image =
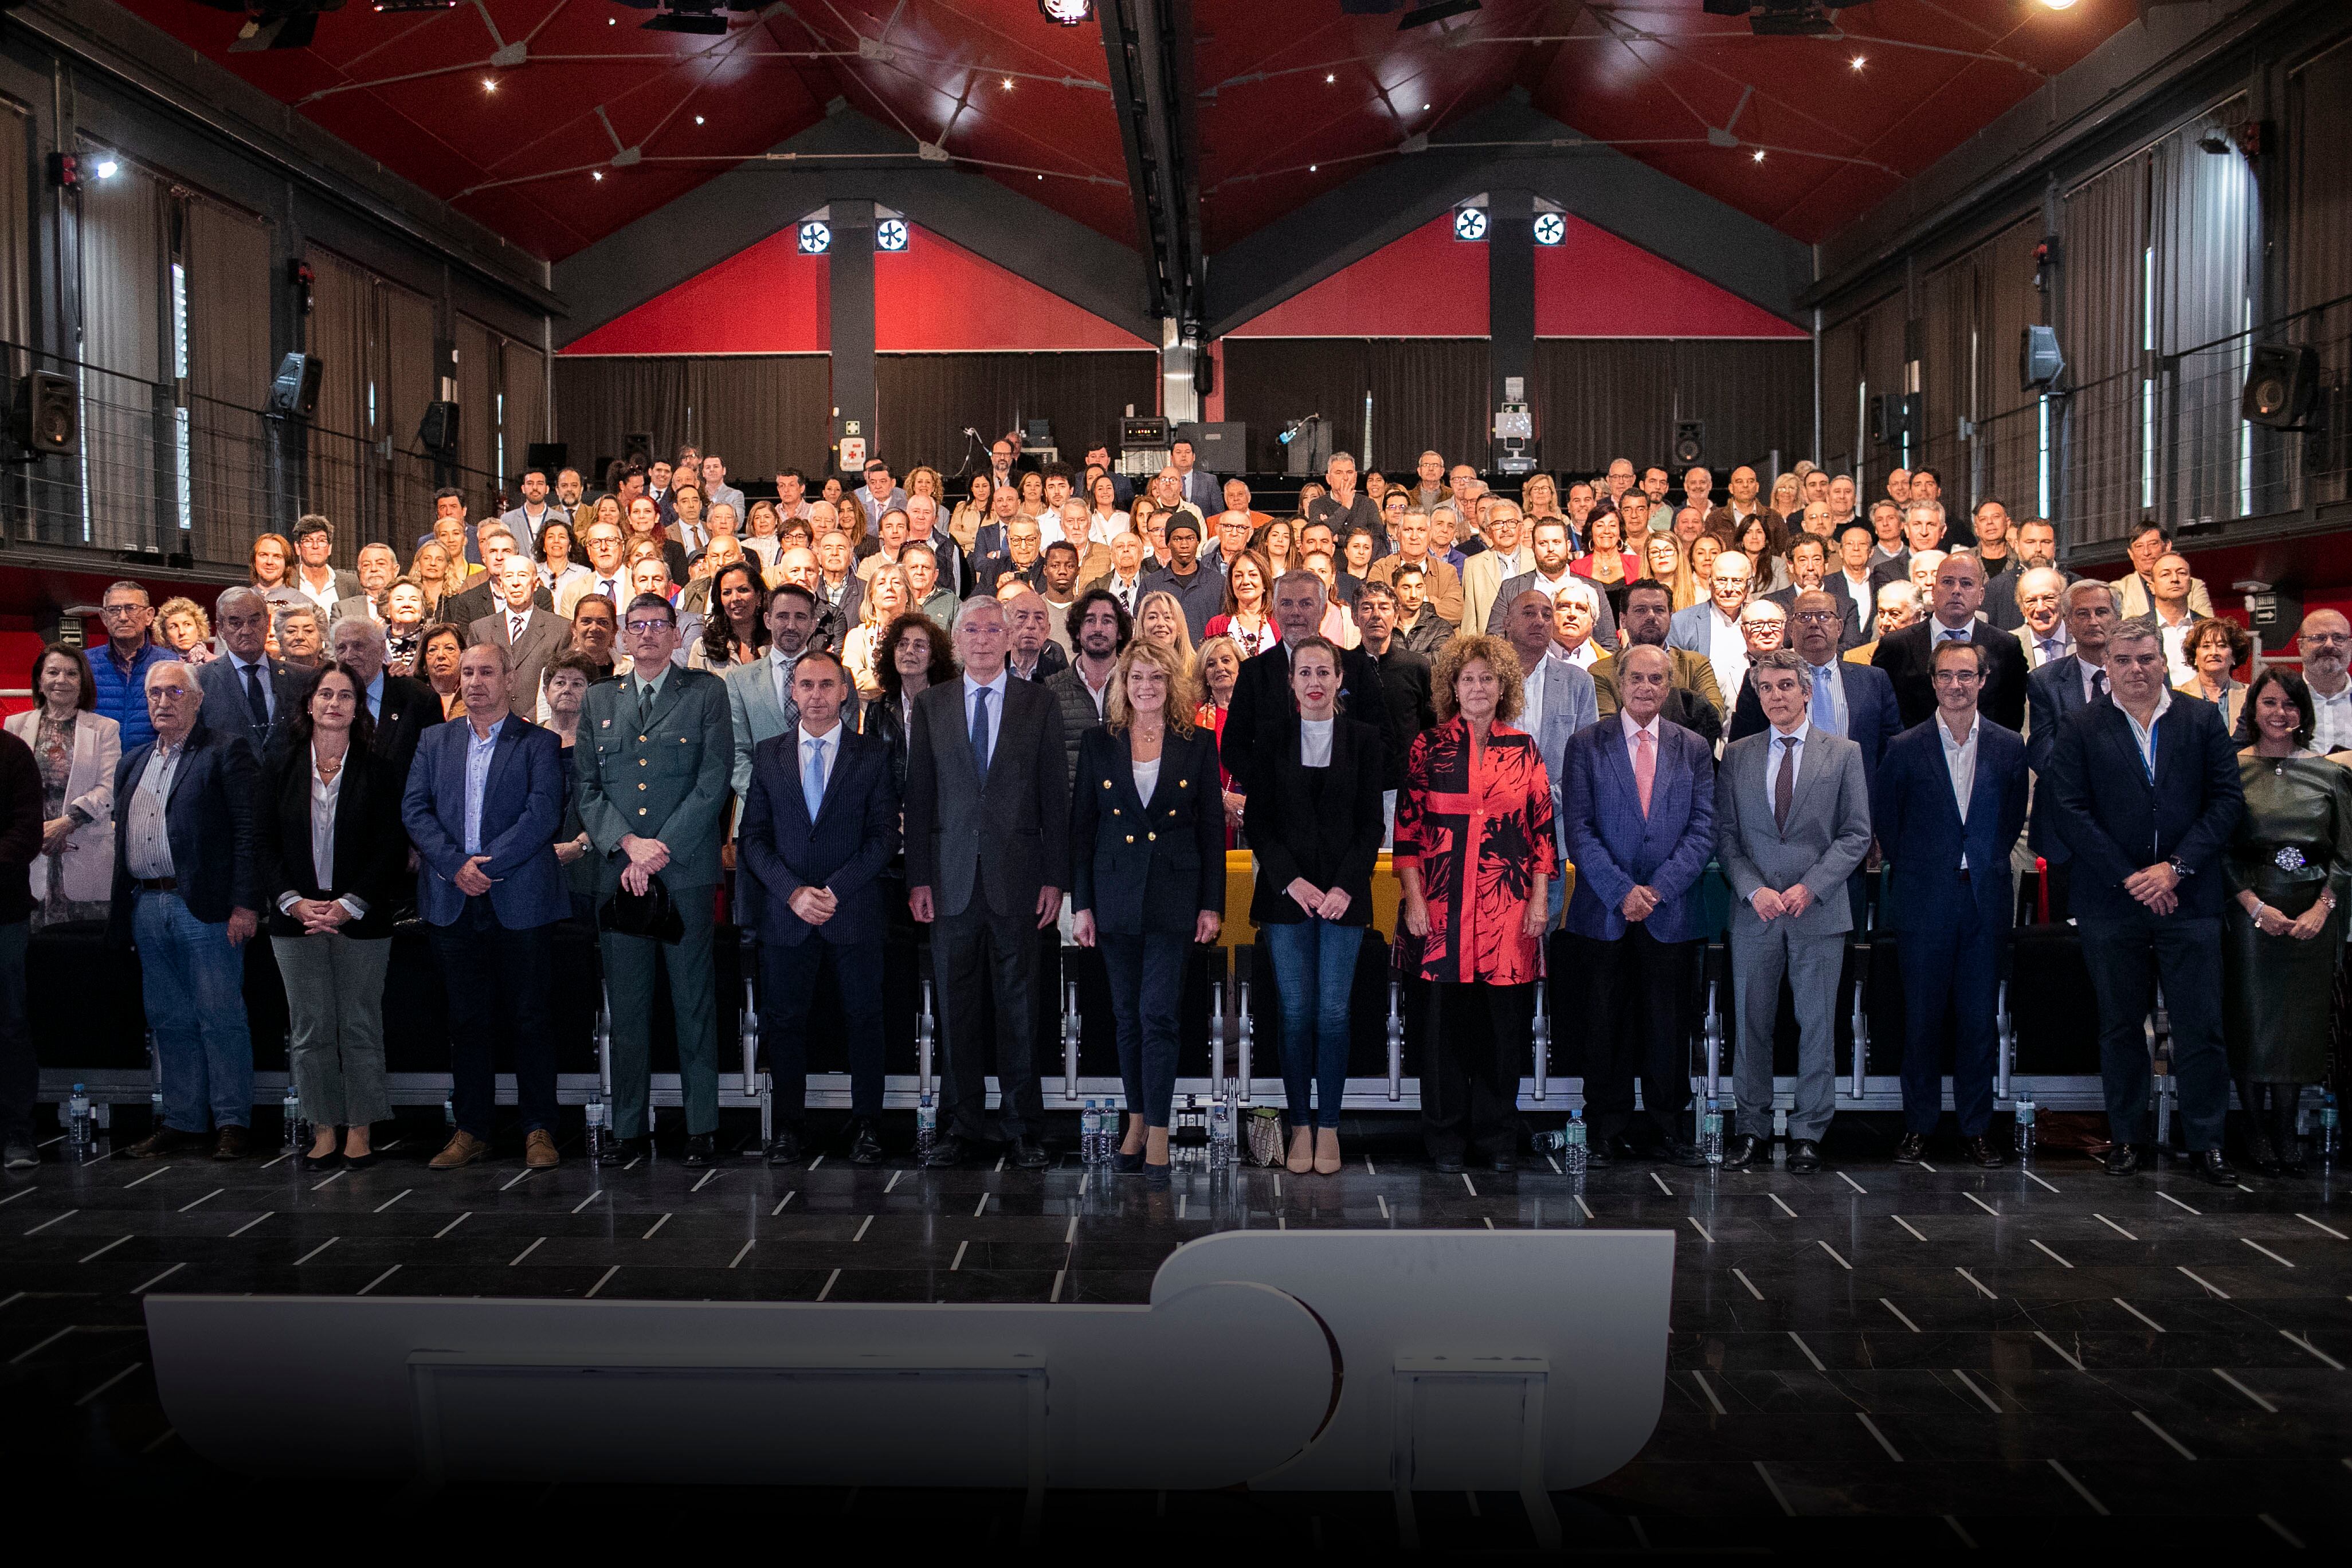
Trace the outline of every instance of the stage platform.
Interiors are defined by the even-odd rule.
[[[142,1303],[152,1292],[898,1302],[1142,1302],[1160,1263],[1183,1242],[1232,1227],[1645,1227],[1676,1236],[1664,1411],[1641,1456],[1600,1483],[1553,1497],[1568,1550],[2263,1549],[2352,1547],[2352,1217],[2343,1173],[2214,1189],[2178,1167],[2116,1181],[2083,1154],[2048,1152],[2029,1169],[1886,1163],[1885,1119],[1842,1117],[1817,1176],[1614,1164],[1575,1184],[1536,1158],[1514,1174],[1438,1175],[1405,1117],[1349,1117],[1349,1166],[1337,1177],[1180,1170],[1166,1191],[1086,1171],[1073,1156],[1048,1172],[914,1170],[898,1115],[891,1163],[861,1170],[840,1154],[778,1171],[748,1158],[688,1172],[667,1138],[650,1162],[602,1172],[578,1160],[577,1122],[561,1170],[527,1175],[515,1155],[446,1175],[424,1168],[443,1132],[438,1110],[404,1110],[373,1170],[324,1174],[282,1160],[56,1163],[0,1185],[0,1451],[26,1517],[143,1518],[143,1531],[184,1539],[318,1524],[317,1552],[341,1554],[334,1531],[382,1517],[383,1489],[256,1481],[212,1468],[174,1439],[152,1381]],[[942,1507],[971,1545],[1013,1546],[1023,1529],[1021,1494],[745,1488],[627,1491],[555,1488],[453,1490],[399,1501],[403,1518],[502,1531],[541,1528],[559,1551],[603,1545],[599,1519],[630,1530],[734,1520],[777,1544],[897,1539],[921,1508],[924,1541],[944,1544]],[[1254,1551],[1531,1550],[1527,1517],[1516,1494],[1417,1494],[1408,1521],[1384,1494],[1050,1492],[1038,1543],[1211,1538]],[[732,1112],[722,1135],[740,1148],[754,1136],[748,1114]],[[330,1424],[335,1412],[288,1405],[289,1421]],[[1234,1420],[1249,1421],[1249,1389],[1234,1388]]]

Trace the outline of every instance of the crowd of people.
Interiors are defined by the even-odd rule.
[[[203,603],[114,584],[93,647],[47,647],[0,747],[0,1119],[11,1165],[31,1163],[35,1057],[24,1026],[27,932],[98,919],[138,956],[164,1114],[131,1156],[247,1152],[253,1093],[242,944],[266,934],[283,979],[310,1159],[369,1164],[386,1100],[381,1001],[394,923],[413,911],[426,928],[447,992],[456,1130],[430,1164],[454,1170],[493,1154],[495,1061],[511,1055],[524,1165],[557,1164],[552,934],[567,920],[595,930],[612,1023],[611,1163],[646,1152],[651,1014],[666,974],[682,1073],[687,1164],[719,1158],[714,930],[723,913],[757,938],[759,1005],[780,1117],[768,1160],[803,1160],[810,1000],[833,971],[852,1077],[851,1160],[882,1160],[882,958],[895,923],[928,927],[944,1049],[936,1166],[1001,1141],[1017,1168],[1047,1164],[1036,1049],[1043,933],[1102,954],[1127,1097],[1117,1168],[1165,1180],[1181,985],[1191,949],[1221,935],[1228,848],[1253,854],[1252,923],[1278,993],[1291,1171],[1336,1173],[1355,979],[1383,849],[1401,891],[1394,952],[1427,1009],[1421,1116],[1436,1166],[1511,1168],[1523,1137],[1515,1097],[1538,985],[1583,1047],[1595,1159],[1695,1162],[1688,1054],[1713,869],[1728,888],[1736,1109],[1723,1164],[1766,1159],[1774,1135],[1773,1035],[1785,984],[1800,1029],[1787,1165],[1815,1172],[1832,1112],[1833,1013],[1845,940],[1881,868],[1906,995],[1901,1161],[1922,1159],[1949,1097],[1965,1158],[1994,1166],[1995,999],[2028,866],[2051,920],[2074,921],[2094,982],[2115,1173],[2152,1159],[2145,1023],[2162,986],[2189,1161],[2209,1181],[2237,1179],[2221,1145],[2234,1081],[2247,1159],[2270,1174],[2302,1166],[2302,1090],[2325,1077],[2352,858],[2352,622],[2322,609],[2301,626],[2302,676],[2260,665],[2158,527],[2140,530],[2118,582],[2060,568],[2052,524],[1981,498],[1960,522],[1932,468],[1888,473],[1881,498],[1807,462],[1775,477],[1613,462],[1593,476],[1529,476],[1512,498],[1435,451],[1393,479],[1340,455],[1278,515],[1177,441],[1171,464],[1139,486],[1097,447],[1080,466],[1029,461],[1011,437],[967,482],[871,458],[853,487],[786,469],[749,500],[716,453],[615,463],[593,495],[576,469],[523,474],[512,509],[474,518],[454,489],[411,547],[367,542],[342,566],[328,517],[256,540],[249,580]]]

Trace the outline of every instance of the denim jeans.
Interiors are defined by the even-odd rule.
[[[1291,1126],[1338,1128],[1350,1044],[1349,1000],[1364,929],[1315,919],[1287,923],[1267,923],[1258,929],[1274,965],[1282,1013],[1281,1055]],[[1314,1107],[1310,1110],[1309,1086],[1315,1090]]]
[[[1144,1118],[1147,1127],[1164,1129],[1170,1127],[1178,1049],[1178,1033],[1183,983],[1192,944],[1189,934],[1104,935],[1099,938],[1117,1028],[1117,1045],[1129,1113]]]
[[[227,941],[226,925],[200,922],[173,892],[137,891],[131,929],[141,964],[145,1012],[152,1032],[162,1077],[165,1125],[183,1132],[200,1133],[214,1126],[250,1127],[253,1095],[253,1053],[242,989],[245,953]]]

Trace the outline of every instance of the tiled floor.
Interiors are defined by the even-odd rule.
[[[838,1157],[778,1172],[750,1161],[695,1173],[665,1156],[626,1171],[524,1173],[514,1158],[443,1176],[423,1169],[441,1131],[432,1115],[404,1120],[383,1165],[324,1177],[288,1161],[50,1163],[0,1188],[0,1406],[11,1410],[0,1465],[96,1500],[233,1500],[257,1488],[213,1470],[173,1441],[146,1364],[140,1301],[145,1291],[580,1296],[732,1300],[1140,1300],[1166,1253],[1191,1237],[1232,1226],[1670,1226],[1679,1238],[1665,1411],[1644,1453],[1613,1477],[1557,1501],[1570,1545],[1593,1549],[2053,1544],[2344,1549],[2352,1537],[2352,1207],[2342,1174],[2214,1190],[2178,1170],[2117,1182],[2080,1156],[2049,1155],[2029,1172],[1841,1159],[1818,1176],[1612,1166],[1577,1189],[1542,1163],[1515,1176],[1439,1177],[1418,1155],[1408,1122],[1350,1126],[1351,1167],[1339,1178],[1183,1173],[1163,1193],[1066,1166],[1050,1172],[857,1170]],[[1232,1527],[1306,1547],[1393,1549],[1401,1521],[1385,1497],[1106,1497],[1054,1493],[1042,1538],[1159,1520],[1168,1531]],[[1515,1549],[1531,1542],[1515,1498],[1422,1497],[1413,1517],[1423,1544]],[[779,1503],[856,1537],[894,1507],[886,1494],[788,1492]],[[1018,1498],[966,1499],[977,1541],[1020,1531]],[[429,1506],[503,1508],[513,1500],[458,1492]],[[705,1504],[687,1496],[640,1501],[690,1512]]]

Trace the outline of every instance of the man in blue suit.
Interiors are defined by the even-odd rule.
[[[1693,731],[1661,719],[1675,668],[1664,649],[1640,644],[1618,657],[1620,711],[1579,731],[1567,743],[1559,813],[1567,857],[1578,870],[1566,917],[1567,971],[1577,977],[1580,1007],[1588,1020],[1585,1080],[1595,1159],[1642,1157],[1664,1142],[1682,1163],[1704,1163],[1704,1156],[1673,1134],[1689,1098],[1690,1000],[1696,949],[1707,934],[1696,886],[1714,851],[1714,783],[1711,750]],[[1647,1126],[1633,1125],[1636,1072],[1642,1079]]]
[[[419,857],[418,905],[444,977],[451,1041],[457,1131],[429,1166],[450,1171],[488,1156],[495,1110],[495,1058],[499,1041],[511,1045],[527,1167],[556,1166],[557,1062],[550,1012],[554,924],[570,913],[570,901],[552,844],[566,805],[567,772],[556,733],[510,714],[511,658],[505,647],[483,642],[464,651],[458,670],[467,719],[424,730],[406,781],[402,819]]]
[[[2028,678],[2029,722],[2025,737],[2029,766],[2038,781],[2046,774],[2062,724],[2089,705],[2108,702],[2110,692],[2105,665],[2107,642],[2118,620],[2115,592],[2108,584],[2084,579],[2068,586],[2063,596],[2065,620],[2076,651],[2037,667]],[[2042,860],[2050,921],[2063,924],[2070,918],[2072,851],[2053,826],[2053,813],[2038,807],[2031,815],[2028,847]]]
[[[1982,1168],[1999,1167],[2007,1156],[1986,1134],[1992,1112],[2000,959],[2015,919],[2011,855],[2026,815],[2027,771],[2022,738],[1980,715],[1977,707],[1988,665],[1985,648],[1975,642],[1945,642],[1933,652],[1937,714],[1896,738],[1887,749],[1873,793],[1873,816],[1880,848],[1894,868],[1891,910],[1906,1004],[1906,1029],[1902,1068],[1906,1129],[1895,1152],[1897,1163],[1917,1163],[1941,1114],[1941,1045],[1948,1008],[1953,1016],[1953,1102],[1966,1154]]]
[[[803,651],[793,668],[793,727],[756,745],[738,836],[739,889],[744,922],[760,935],[762,1037],[768,1041],[779,1127],[766,1152],[771,1165],[800,1160],[806,1079],[805,1032],[820,969],[829,953],[842,1000],[852,1073],[852,1162],[870,1166],[883,1158],[877,1125],[882,1110],[884,1074],[881,1010],[886,907],[877,878],[899,847],[899,800],[882,740],[850,732],[840,717],[854,689],[840,658],[820,647]]]
[[[2170,1024],[2171,1060],[2191,1163],[2200,1176],[2221,1186],[2237,1180],[2221,1148],[2231,1085],[2221,1031],[2221,909],[2227,893],[2221,857],[2245,806],[2235,750],[2215,705],[2171,690],[2158,625],[2150,618],[2123,622],[2107,641],[2111,700],[2089,706],[2059,727],[2039,803],[2075,857],[2071,902],[2098,1005],[2102,1065],[2112,1144],[2106,1163],[2110,1174],[2129,1175],[2152,1161],[2148,1109],[2150,1067],[2143,1031],[2160,984]]]

